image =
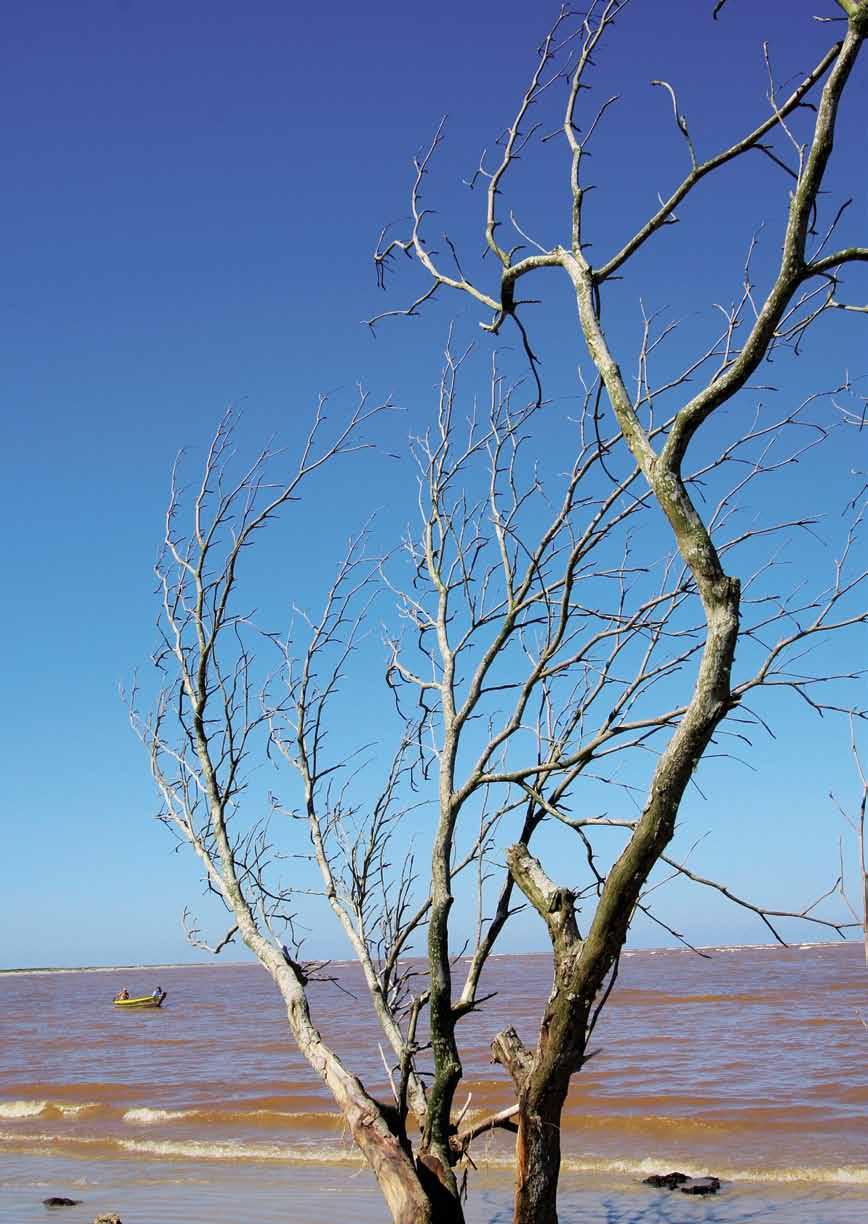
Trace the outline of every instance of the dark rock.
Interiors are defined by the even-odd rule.
[[[680,1191],[684,1194],[705,1196],[718,1193],[721,1187],[720,1180],[716,1177],[711,1176],[702,1178],[689,1179],[679,1186]]]
[[[673,1171],[665,1175],[652,1175],[642,1180],[643,1184],[647,1184],[659,1188],[666,1188],[672,1190],[691,1180],[688,1176],[682,1173]]]
[[[49,1208],[54,1208],[72,1206],[80,1204],[81,1200],[74,1200],[67,1197],[57,1196],[53,1196],[43,1200],[43,1205]]]

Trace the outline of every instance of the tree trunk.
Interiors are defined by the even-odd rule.
[[[399,1137],[389,1110],[372,1098],[360,1080],[346,1069],[337,1054],[326,1044],[311,1018],[305,986],[306,980],[299,968],[260,933],[237,876],[231,847],[226,834],[223,813],[205,743],[200,753],[209,788],[213,825],[223,868],[219,881],[222,895],[236,919],[240,936],[275,982],[285,1002],[288,1022],[300,1052],[328,1087],[347,1124],[353,1140],[374,1173],[394,1224],[464,1224],[451,1167],[441,1179],[431,1178],[427,1169],[415,1163],[410,1145]]]
[[[464,1212],[456,1179],[451,1164],[445,1172],[440,1160],[428,1150],[419,1154],[416,1160],[416,1166],[420,1182],[429,1202],[433,1224],[464,1224]]]
[[[402,1146],[398,1138],[386,1126],[381,1112],[371,1100],[355,1077],[347,1076],[343,1091],[330,1082],[337,1103],[347,1121],[353,1139],[374,1173],[394,1224],[438,1224],[440,1219],[448,1219],[435,1210],[428,1190],[423,1186],[421,1178],[411,1158]]]
[[[389,1121],[389,1111],[371,1097],[360,1080],[346,1069],[338,1057],[323,1040],[310,1016],[307,997],[296,967],[286,963],[274,947],[260,936],[243,904],[236,909],[242,936],[276,983],[285,1001],[288,1021],[300,1051],[328,1087],[346,1122],[353,1140],[372,1170],[385,1200],[393,1224],[463,1224],[459,1202],[455,1201],[458,1212],[450,1214],[441,1201],[442,1189],[430,1183],[427,1171],[416,1165],[408,1145],[399,1138]]]
[[[516,1179],[514,1205],[514,1224],[557,1224],[557,1192],[561,1158],[560,1128],[562,1111],[569,1084],[568,1075],[563,1081],[536,1086],[531,1079],[520,1101],[519,1126],[516,1142]]]

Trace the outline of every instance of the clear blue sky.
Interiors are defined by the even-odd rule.
[[[442,2],[438,6],[250,3],[47,2],[8,10],[1,53],[4,272],[0,292],[4,427],[3,873],[0,966],[180,960],[190,955],[177,922],[184,903],[198,896],[195,867],[151,818],[157,806],[143,754],[128,729],[116,686],[146,662],[155,639],[152,571],[171,461],[181,445],[201,446],[228,401],[244,407],[241,441],[252,448],[273,432],[290,446],[300,437],[317,391],[335,388],[335,404],[350,403],[359,378],[378,396],[392,392],[408,410],[382,441],[397,452],[428,412],[448,321],[475,338],[478,317],[467,302],[446,297],[421,319],[386,323],[375,341],[360,320],[424,287],[408,266],[384,296],[377,291],[370,255],[382,222],[405,215],[411,157],[447,111],[451,122],[430,190],[471,259],[481,244],[481,198],[460,186],[511,116],[550,13],[545,5]],[[600,59],[599,95],[623,94],[595,149],[590,217],[606,250],[646,215],[686,168],[666,96],[648,83],[661,76],[675,83],[701,152],[708,154],[766,115],[763,38],[783,80],[815,63],[836,28],[812,21],[812,13],[838,14],[834,0],[731,0],[715,24],[710,0],[636,0]],[[825,795],[854,793],[843,730],[779,706],[780,737],[755,754],[749,780],[713,770],[692,830],[715,829],[708,865],[750,894],[802,901],[833,872],[840,824]],[[664,233],[639,263],[638,279],[611,308],[617,335],[636,325],[638,297],[686,318],[687,341],[707,325],[709,304],[738,294],[745,243],[760,221],[771,253],[785,206],[784,177],[760,157],[703,189],[675,234]],[[374,504],[406,519],[409,473],[380,457],[353,477],[328,476],[303,533],[289,534],[279,592],[315,605],[332,550]],[[821,328],[797,365],[774,370],[783,400],[868,372],[865,316],[838,317]],[[841,197],[854,196],[841,237],[868,242],[864,114],[868,113],[868,60],[863,59],[845,109],[832,182]],[[573,395],[580,348],[566,287],[553,284],[535,318],[551,396]],[[522,222],[549,243],[567,240],[563,154],[543,157],[516,195]],[[696,893],[674,898],[669,916],[703,942],[763,938],[761,929]],[[840,515],[844,476],[865,437],[850,436],[805,472],[801,495]],[[543,947],[543,934],[529,918],[516,928],[515,947]],[[341,942],[324,926],[316,948],[340,955]],[[264,564],[250,562],[250,589],[269,580]],[[868,300],[866,281],[852,275],[855,300]]]

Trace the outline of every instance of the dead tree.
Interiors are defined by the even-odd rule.
[[[708,421],[744,389],[765,360],[803,345],[815,321],[841,306],[840,281],[846,267],[868,261],[868,246],[832,247],[842,208],[822,225],[823,189],[841,101],[868,30],[867,0],[840,0],[845,34],[785,97],[779,95],[769,67],[771,112],[727,147],[703,159],[670,83],[656,82],[668,93],[690,166],[685,176],[634,233],[617,237],[611,255],[592,258],[584,214],[587,153],[612,99],[585,113],[584,98],[595,59],[630,0],[600,0],[578,17],[564,8],[542,45],[536,70],[491,164],[481,163],[477,178],[487,183],[484,236],[490,259],[500,271],[490,283],[471,275],[448,238],[448,266],[425,237],[430,215],[421,194],[443,135],[443,124],[415,165],[409,234],[399,238],[382,235],[374,255],[379,277],[399,252],[416,259],[429,278],[412,305],[386,314],[415,314],[439,291],[450,290],[470,298],[488,312],[483,327],[494,337],[507,325],[517,326],[541,400],[538,365],[520,292],[544,268],[565,274],[574,294],[579,322],[577,341],[593,368],[601,400],[592,420],[611,419],[637,471],[643,494],[664,517],[688,584],[702,611],[702,627],[691,692],[657,724],[669,737],[656,758],[644,802],[617,860],[599,876],[597,903],[584,936],[578,930],[575,893],[552,879],[519,839],[507,853],[510,880],[545,920],[553,947],[555,980],[534,1049],[525,1048],[509,1033],[495,1041],[493,1054],[510,1068],[518,1099],[516,1224],[554,1224],[560,1154],[559,1125],[569,1082],[586,1057],[588,1037],[608,994],[630,923],[654,869],[665,854],[686,789],[721,726],[761,684],[780,683],[812,701],[811,684],[828,678],[776,673],[787,652],[802,639],[865,622],[865,613],[847,603],[865,577],[840,568],[826,597],[814,605],[810,623],[799,614],[749,675],[734,676],[737,648],[758,631],[750,623],[741,579],[727,567],[719,521],[703,516],[687,463],[689,449]],[[689,365],[690,376],[660,389],[647,382],[648,331],[642,339],[635,394],[622,373],[626,363],[603,319],[602,305],[612,280],[629,275],[634,258],[689,205],[696,184],[755,150],[771,157],[790,177],[779,265],[763,293],[753,283],[748,259],[742,296],[724,316],[723,334]],[[531,118],[563,77],[568,95],[558,123],[568,151],[569,232],[562,243],[523,254],[502,240],[506,186],[520,155],[541,129]],[[439,1059],[437,1107],[450,1098],[460,1068],[453,1039],[446,936],[451,895],[447,869],[453,826],[448,822],[432,859],[433,890],[429,931],[432,1030]],[[441,805],[456,804],[452,731],[462,711],[451,702],[455,651],[443,638],[444,617],[431,626],[410,595],[408,613],[417,630],[438,637],[439,658],[433,677],[398,672],[423,693],[437,690],[443,721],[440,760]],[[491,766],[484,750],[478,781],[522,785],[539,810],[561,818],[558,801],[535,785],[548,774],[548,761],[530,773]],[[437,523],[424,536],[420,562],[444,600],[461,573],[444,581],[438,546],[443,534]],[[565,750],[551,766],[567,793],[571,780]],[[664,424],[654,411],[664,388],[677,400]],[[793,129],[810,106],[811,121],[803,142]],[[590,753],[585,743],[568,751],[574,768]],[[442,1119],[430,1130],[433,1148],[442,1152]],[[517,580],[507,546],[503,563],[507,584]],[[428,469],[439,470],[437,449],[428,454]],[[529,239],[509,215],[524,245]],[[577,623],[571,607],[565,631]]]
[[[264,528],[297,501],[321,468],[365,447],[359,436],[364,425],[391,405],[370,406],[364,396],[347,422],[328,439],[324,400],[320,403],[295,468],[275,482],[274,467],[287,461],[268,447],[246,468],[235,454],[234,415],[227,412],[207,452],[198,485],[184,489],[176,463],[157,566],[160,646],[153,660],[164,682],[150,714],[142,714],[137,688],[129,701],[132,726],[146,748],[162,801],[160,819],[199,859],[207,888],[229,912],[229,930],[209,946],[189,910],[183,920],[193,944],[216,954],[240,937],[273,979],[286,1005],[288,1022],[299,1049],[330,1090],[353,1138],[378,1180],[391,1216],[399,1224],[463,1219],[457,1172],[475,1136],[511,1122],[511,1111],[461,1127],[451,1108],[460,1073],[454,1029],[459,1018],[479,1006],[478,972],[507,914],[480,941],[479,957],[458,1003],[449,989],[448,935],[439,936],[424,983],[403,961],[415,935],[444,921],[442,891],[420,884],[402,825],[421,800],[418,774],[429,769],[419,746],[431,728],[431,712],[406,720],[380,791],[357,802],[352,789],[365,744],[327,746],[333,703],[342,699],[345,671],[365,627],[372,590],[381,583],[380,562],[366,554],[367,529],[351,541],[318,618],[297,613],[299,641],[278,639],[241,606],[239,582],[245,556]],[[318,1031],[310,1012],[308,988],[324,967],[303,959],[294,919],[300,895],[312,892],[325,896],[359,962],[396,1069],[387,1061],[394,1100],[377,1100]],[[484,798],[475,831],[457,859],[453,855],[455,821],[462,806],[442,785],[433,801],[435,860],[449,887],[473,866],[481,887],[494,828],[504,814]],[[445,381],[440,402],[441,457],[449,466],[437,476],[427,519],[433,530],[450,514],[445,499],[462,500],[463,463],[474,454],[514,443],[514,427],[501,412],[453,465],[450,457],[452,392]],[[254,815],[264,796],[251,795],[249,778],[272,748],[289,761],[301,779],[302,805],[291,808],[272,799],[264,818]],[[299,820],[305,827],[321,887],[287,864],[304,859],[292,834]],[[433,1048],[432,1083],[427,1088],[417,1062]],[[420,1016],[428,1008],[430,1044],[419,1037]],[[447,743],[457,750],[460,734],[447,718]],[[390,646],[388,670],[394,684],[399,665]],[[475,568],[460,549],[455,565]],[[291,825],[285,837],[274,827],[283,820]],[[445,625],[448,592],[443,595],[441,624]],[[422,1135],[414,1143],[410,1117]],[[275,660],[263,673],[263,657]]]
[[[280,460],[268,449],[239,470],[228,414],[207,451],[199,484],[186,492],[174,475],[157,573],[161,597],[161,646],[154,660],[165,681],[151,716],[142,717],[134,692],[130,712],[162,797],[161,820],[198,855],[208,888],[229,912],[229,930],[209,947],[195,918],[184,915],[192,942],[217,954],[239,936],[271,975],[286,1002],[288,1021],[301,1051],[328,1085],[396,1220],[462,1220],[461,1189],[472,1140],[495,1127],[514,1127],[514,1109],[463,1124],[454,1099],[461,1078],[460,1021],[486,1001],[479,984],[485,963],[514,907],[510,879],[489,916],[482,897],[500,827],[518,820],[522,846],[561,803],[578,773],[648,741],[679,713],[636,714],[647,689],[688,665],[698,649],[686,571],[671,558],[648,568],[630,562],[630,531],[650,512],[650,494],[637,491],[640,470],[612,455],[618,436],[601,437],[592,425],[594,390],[585,393],[572,464],[555,507],[524,454],[544,405],[492,369],[488,412],[463,419],[457,384],[466,359],[448,351],[433,426],[413,444],[419,473],[419,526],[403,540],[403,565],[369,556],[367,528],[351,541],[318,617],[299,615],[296,641],[266,633],[240,604],[239,579],[245,554],[268,523],[297,499],[321,466],[359,448],[360,427],[388,406],[360,405],[335,439],[320,443],[326,425],[321,404],[295,470],[276,484],[270,471]],[[320,968],[303,960],[293,921],[299,894],[320,891],[336,915],[358,960],[390,1053],[393,1101],[378,1102],[323,1038],[310,1015],[307,987]],[[387,684],[400,712],[401,731],[381,788],[356,799],[353,788],[365,744],[330,746],[330,723],[378,587],[397,597],[398,616],[387,636]],[[270,745],[291,763],[302,782],[298,807],[273,802],[265,818],[250,817],[249,775]],[[468,948],[449,929],[454,889],[471,876],[478,890],[478,918],[470,968],[460,989],[453,989],[453,958]],[[423,887],[403,827],[414,808],[423,808],[430,828],[431,875]],[[301,857],[291,828],[305,826],[321,888],[284,865]],[[424,931],[428,965],[421,981],[403,959]],[[572,741],[605,704],[598,733],[576,753]],[[624,822],[601,817],[576,821],[576,828],[619,827]],[[292,860],[281,854],[280,821],[288,822]],[[762,443],[763,430],[735,443],[733,454]],[[262,677],[262,656],[274,655],[271,677]]]
[[[221,900],[229,914],[230,930],[211,950],[217,952],[239,935],[273,979],[285,1002],[288,1021],[298,1047],[332,1094],[352,1136],[376,1176],[394,1221],[432,1221],[430,1200],[399,1137],[389,1110],[374,1098],[325,1041],[310,1016],[307,987],[316,970],[283,941],[293,939],[292,889],[269,883],[275,854],[267,821],[240,822],[239,813],[249,784],[248,769],[264,754],[270,709],[260,703],[255,660],[264,640],[247,613],[238,609],[236,586],[242,559],[262,529],[300,495],[322,467],[363,446],[359,433],[367,422],[390,405],[370,406],[363,395],[348,421],[326,441],[325,401],[321,401],[295,468],[275,486],[269,471],[272,451],[263,451],[247,469],[235,470],[231,412],[224,418],[209,448],[198,487],[186,496],[174,473],[163,542],[156,568],[162,608],[159,623],[162,645],[154,660],[167,679],[150,716],[139,715],[136,692],[130,702],[132,724],[149,752],[152,773],[162,797],[161,820],[197,854],[209,890]],[[194,943],[205,946],[192,919],[187,926]]]
[[[269,479],[269,451],[235,475],[231,416],[223,421],[205,460],[201,483],[185,496],[174,479],[157,573],[162,594],[160,669],[167,679],[150,719],[131,712],[162,796],[161,819],[198,854],[208,887],[229,910],[230,930],[208,950],[218,953],[239,935],[278,984],[297,1045],[326,1083],[377,1177],[394,1220],[462,1220],[461,1196],[474,1139],[496,1127],[514,1128],[519,1106],[466,1122],[453,1105],[462,1073],[460,1022],[486,1001],[479,987],[485,964],[515,907],[514,884],[544,913],[559,951],[580,941],[574,909],[603,895],[607,879],[590,839],[598,832],[636,831],[637,818],[570,813],[575,786],[593,776],[615,786],[618,761],[649,750],[683,718],[686,707],[662,705],[656,691],[689,674],[704,645],[692,574],[673,550],[652,562],[639,556],[638,540],[653,527],[654,501],[616,431],[602,436],[595,424],[596,387],[586,389],[574,433],[575,458],[554,500],[554,479],[539,472],[529,446],[542,421],[550,431],[556,409],[492,368],[488,409],[464,419],[457,390],[468,356],[448,352],[434,422],[414,443],[419,479],[419,519],[396,556],[383,560],[367,553],[368,528],[351,541],[317,618],[297,613],[300,629],[287,641],[261,631],[239,606],[239,563],[261,529],[298,495],[320,466],[358,448],[357,430],[376,410],[362,405],[335,441],[315,449],[324,422],[318,414],[297,468],[283,484]],[[378,1102],[321,1036],[310,1014],[307,989],[323,968],[304,960],[292,919],[300,893],[320,892],[334,911],[360,964],[386,1041],[393,1100]],[[382,586],[397,599],[398,616],[387,636],[387,681],[403,727],[380,788],[357,797],[353,788],[368,745],[331,742],[335,703],[370,701],[347,691],[351,661],[370,617],[370,601]],[[830,616],[854,590],[844,565],[820,602],[752,596],[751,634],[813,614],[766,651],[739,691],[781,682],[811,694],[816,681],[788,676],[785,659],[809,638],[861,620]],[[711,519],[725,528],[744,489],[810,453],[826,438],[801,407],[740,434],[722,452],[740,471],[719,497]],[[527,849],[538,828],[550,820],[568,825],[579,837],[588,870],[582,887],[553,885]],[[247,775],[270,745],[292,764],[302,783],[298,807],[273,802],[266,820],[244,818],[254,804]],[[449,918],[455,891],[469,878],[479,894],[475,940],[457,938]],[[424,887],[403,826],[417,808],[425,812],[432,869]],[[532,1068],[529,1054],[511,1030],[494,1040],[494,1054],[519,1077]],[[778,915],[662,854],[674,871],[720,890],[772,926]],[[810,525],[785,520],[727,536],[722,552]],[[516,824],[519,838],[506,852],[510,870],[490,911],[484,884]],[[321,889],[284,864],[304,859],[292,830],[305,826]],[[687,484],[711,490],[728,468],[720,456],[690,473]],[[427,933],[427,968],[421,975],[402,958]],[[460,987],[453,984],[453,959],[471,950],[470,966]],[[276,659],[260,690],[256,653]],[[208,947],[191,917],[187,929],[195,945]],[[807,908],[802,918],[839,929]]]
[[[377,1176],[394,1219],[462,1220],[461,1196],[474,1139],[496,1127],[514,1128],[519,1106],[465,1123],[454,1102],[462,1073],[460,1021],[486,1002],[479,985],[486,962],[515,907],[514,884],[545,914],[558,949],[580,943],[575,911],[604,894],[607,876],[591,840],[595,833],[635,832],[637,817],[571,813],[576,786],[593,777],[615,786],[619,761],[650,750],[679,724],[687,707],[663,703],[658,691],[688,681],[705,639],[692,573],[672,549],[657,556],[653,498],[617,431],[601,434],[596,414],[598,384],[585,389],[578,420],[570,424],[574,462],[558,479],[539,470],[530,447],[541,426],[552,430],[558,409],[537,399],[534,381],[510,383],[493,365],[487,411],[462,411],[458,385],[471,356],[449,350],[432,425],[413,442],[419,478],[418,526],[408,531],[397,554],[382,560],[368,552],[369,527],[351,541],[317,618],[297,612],[298,629],[288,641],[261,631],[240,607],[239,564],[261,529],[295,498],[320,466],[357,447],[356,430],[376,410],[361,406],[336,441],[315,449],[324,424],[318,415],[295,473],[278,485],[268,476],[269,451],[236,475],[229,418],[222,423],[205,460],[201,484],[185,496],[174,481],[157,571],[162,595],[162,646],[155,660],[167,679],[150,720],[132,714],[163,798],[163,821],[196,851],[209,886],[230,912],[230,930],[209,949],[217,953],[240,934],[280,988],[298,1046],[325,1081]],[[323,970],[303,959],[292,921],[300,893],[320,892],[335,913],[360,964],[386,1043],[393,1100],[378,1102],[322,1037],[310,1014],[306,988]],[[743,532],[732,525],[740,496],[824,443],[825,431],[808,417],[813,397],[789,413],[741,432],[713,460],[689,472],[687,486],[720,491],[711,519],[729,533],[719,547],[725,553],[811,525],[787,519]],[[379,788],[356,793],[355,782],[370,746],[333,738],[335,703],[367,704],[350,686],[352,659],[370,619],[371,599],[384,588],[398,604],[386,641],[387,681],[403,727]],[[790,676],[786,659],[809,639],[861,621],[836,613],[855,589],[844,562],[820,601],[762,593],[762,565],[752,581],[750,634],[760,642],[769,625],[792,625],[759,659],[739,691],[785,682],[813,700],[818,678]],[[566,824],[580,839],[586,879],[580,886],[553,886],[527,849],[538,828],[551,820]],[[301,804],[272,803],[266,820],[244,817],[256,803],[247,776],[269,746],[289,761],[301,780]],[[469,879],[479,894],[475,939],[457,938],[450,917],[455,892]],[[494,1041],[494,1052],[518,1076],[531,1068],[529,1054],[510,1031]],[[720,890],[772,926],[777,916],[663,854],[672,870]],[[404,827],[416,810],[424,813],[431,870],[427,880]],[[320,888],[285,865],[304,858],[292,831],[305,827]],[[507,841],[510,871],[491,910],[484,886]],[[421,975],[404,959],[425,933],[428,965]],[[454,958],[471,951],[465,981],[454,983]],[[276,659],[260,687],[256,654]],[[204,948],[197,923],[189,919],[189,935]],[[808,908],[800,916],[838,929]],[[644,894],[636,907],[652,912]]]
[[[220,427],[183,521],[182,496],[174,482],[159,569],[166,685],[150,719],[132,718],[148,747],[166,822],[197,853],[209,886],[228,908],[230,929],[215,951],[240,934],[280,988],[298,1046],[328,1086],[376,1176],[394,1221],[460,1221],[463,1166],[475,1136],[518,1119],[517,1221],[555,1220],[560,1114],[571,1076],[588,1057],[588,1040],[611,989],[629,923],[637,911],[653,914],[651,872],[658,863],[751,909],[777,934],[777,913],[666,853],[687,784],[727,720],[741,734],[754,694],[781,685],[820,710],[836,706],[824,685],[849,679],[793,667],[805,645],[865,623],[855,544],[859,510],[825,592],[783,595],[765,582],[767,562],[727,570],[757,542],[811,529],[812,519],[796,514],[742,529],[736,516],[744,491],[823,445],[825,400],[813,395],[773,419],[760,412],[708,457],[687,463],[688,447],[703,423],[742,388],[768,354],[801,344],[815,320],[840,306],[840,268],[867,255],[863,247],[825,254],[834,226],[814,244],[813,221],[841,94],[866,25],[861,4],[849,16],[849,34],[787,98],[748,137],[701,163],[671,87],[678,129],[688,145],[692,170],[666,202],[606,263],[591,265],[582,231],[583,161],[596,121],[579,140],[576,113],[594,52],[627,1],[607,0],[570,30],[566,11],[543,46],[539,65],[488,180],[486,240],[502,271],[495,293],[443,271],[425,240],[421,187],[442,132],[417,164],[411,236],[378,247],[379,271],[397,249],[416,255],[431,279],[410,313],[440,287],[460,290],[491,309],[490,334],[514,322],[530,367],[524,383],[492,363],[488,407],[465,413],[458,390],[468,356],[448,350],[434,420],[415,440],[420,512],[397,557],[371,558],[365,530],[351,543],[319,616],[303,619],[299,642],[261,633],[238,605],[239,564],[260,530],[297,497],[318,468],[359,445],[357,432],[373,412],[363,401],[339,436],[319,447],[325,424],[319,411],[296,470],[276,486],[266,474],[267,452],[233,478],[229,420]],[[665,224],[701,179],[753,148],[765,147],[824,81],[811,141],[799,155],[780,268],[761,306],[747,265],[742,294],[704,350],[655,381],[654,360],[673,333],[669,322],[643,313],[634,392],[629,391],[600,315],[605,286]],[[492,1043],[516,1084],[516,1108],[466,1125],[455,1103],[462,1075],[461,1019],[482,1005],[484,965],[518,901],[538,910],[553,942],[555,983],[533,1051],[510,1029]],[[276,826],[305,827],[319,886],[359,961],[385,1040],[394,1100],[378,1102],[320,1035],[309,1013],[307,986],[315,972],[293,939],[293,907],[310,882],[282,878]],[[527,112],[564,72],[555,57],[572,54],[563,129],[570,151],[571,242],[518,260],[498,242],[499,207],[507,176],[526,141]],[[537,471],[529,447],[554,418],[515,290],[518,280],[546,266],[568,273],[593,374],[584,387],[561,475]],[[398,603],[398,621],[387,618],[387,682],[403,727],[380,788],[360,794],[353,784],[365,745],[331,744],[328,727],[380,582]],[[302,784],[299,806],[275,802],[267,819],[244,823],[248,763],[267,745],[291,764]],[[530,853],[542,826],[555,822],[573,831],[579,851],[569,881],[559,883]],[[589,814],[580,789],[588,780],[635,794],[638,766],[620,762],[651,762],[645,797],[636,812]],[[470,880],[479,892],[475,936],[470,945],[453,930],[454,896]],[[423,861],[407,844],[405,826],[422,804],[429,838]],[[427,952],[424,980],[414,978],[405,957],[424,934]],[[491,908],[486,885],[503,852],[509,867]],[[260,684],[255,655],[273,651],[279,674]],[[791,916],[841,930],[811,905]],[[471,951],[464,983],[455,982],[454,958]],[[614,856],[598,848],[600,835],[625,838]]]
[[[318,618],[307,621],[308,648],[297,656],[293,641],[282,644],[285,696],[273,685],[265,703],[273,743],[298,772],[302,783],[302,811],[326,896],[359,960],[392,1056],[396,1135],[412,1158],[437,1220],[461,1220],[462,1169],[474,1138],[496,1127],[513,1128],[516,1108],[464,1125],[454,1102],[462,1074],[460,1021],[486,1001],[479,984],[484,965],[514,908],[510,881],[489,916],[482,893],[503,827],[517,822],[524,845],[581,770],[649,740],[672,720],[672,713],[634,716],[648,688],[678,672],[697,652],[696,629],[682,615],[690,594],[684,568],[668,557],[659,567],[630,565],[630,529],[650,511],[651,497],[632,494],[640,473],[632,461],[613,479],[606,468],[617,437],[601,438],[592,426],[593,391],[586,392],[572,463],[555,504],[525,455],[545,406],[492,367],[487,412],[463,414],[458,384],[469,355],[448,350],[433,423],[412,442],[419,480],[418,526],[408,530],[399,553],[375,566],[365,551],[367,532],[352,541]],[[396,599],[398,618],[387,634],[387,680],[403,727],[385,786],[373,804],[353,798],[361,748],[330,747],[334,703],[347,700],[347,666],[366,623],[375,579]],[[453,959],[469,949],[449,922],[456,888],[471,877],[478,892],[477,923],[469,970],[459,989],[453,982]],[[430,877],[423,890],[402,826],[414,806],[427,813]],[[426,980],[416,985],[400,960],[423,929],[427,940]],[[606,702],[599,732],[576,758],[571,741]],[[578,824],[614,828],[623,823],[600,816]],[[424,1013],[428,1040],[420,1046],[417,1027]],[[271,892],[271,904],[288,902],[289,893]],[[415,1139],[405,1122],[413,1115],[421,1133]]]
[[[575,911],[595,908],[597,922],[611,874],[593,840],[598,833],[636,835],[643,815],[572,814],[581,788],[590,778],[616,788],[622,762],[640,754],[664,759],[666,739],[689,712],[691,674],[705,650],[706,621],[696,607],[698,584],[677,550],[664,551],[653,497],[618,430],[602,436],[597,417],[599,382],[586,389],[574,429],[572,466],[559,480],[539,469],[530,449],[541,428],[555,429],[557,406],[538,400],[534,379],[510,385],[494,365],[487,411],[461,413],[458,384],[470,355],[447,352],[435,423],[413,443],[419,471],[419,526],[404,537],[405,579],[394,561],[382,567],[406,628],[390,639],[389,683],[405,716],[404,761],[418,793],[430,786],[435,813],[430,893],[423,906],[428,934],[429,1013],[433,1061],[420,1153],[442,1176],[465,1147],[454,1126],[454,1102],[462,1073],[460,1021],[478,1003],[483,968],[516,904],[515,888],[539,911],[549,929],[556,958],[552,1011],[569,996],[583,945]],[[858,604],[868,573],[852,564],[858,522],[851,524],[829,587],[808,598],[800,587],[787,598],[768,585],[768,559],[746,575],[745,676],[733,685],[733,706],[746,722],[758,717],[747,709],[753,691],[784,684],[818,709],[835,708],[821,690],[832,676],[792,671],[792,662],[810,641],[865,624],[864,603]],[[812,454],[828,434],[808,412],[821,398],[813,396],[792,411],[741,430],[712,459],[685,473],[685,486],[713,496],[710,517],[722,556],[812,528],[810,518],[782,519],[741,531],[736,515],[746,491]],[[482,906],[466,981],[453,984],[453,961],[468,945],[449,918],[466,856],[456,855],[461,826],[477,829],[470,813],[481,805],[484,821],[470,848],[477,864],[504,852],[510,869],[492,909]],[[819,899],[795,912],[753,902],[661,851],[658,862],[755,913],[780,942],[779,918],[798,918],[839,935],[853,923],[821,916]],[[575,831],[582,850],[568,885],[554,883],[528,849],[540,826],[553,820]],[[533,1057],[512,1029],[494,1038],[492,1056],[510,1068],[520,1104]],[[614,981],[618,956],[593,1000],[572,1070],[585,1061],[587,1041]],[[638,909],[664,925],[643,887],[623,927]],[[684,702],[666,705],[659,694],[684,690]],[[692,366],[670,381],[672,393],[684,385]],[[651,433],[664,437],[673,419],[664,417]],[[557,1137],[550,1136],[545,1150],[558,1160]],[[517,826],[519,839],[506,847],[508,830]],[[859,670],[836,677],[841,682],[857,679]],[[655,343],[650,332],[642,367]]]

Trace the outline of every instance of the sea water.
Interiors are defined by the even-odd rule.
[[[281,999],[258,965],[219,964],[158,969],[0,975],[4,1041],[0,1045],[0,1221],[42,1220],[42,1198],[56,1194],[84,1200],[62,1216],[74,1224],[115,1209],[127,1224],[284,1222],[346,1224],[386,1219],[375,1183],[359,1160],[326,1091],[292,1044]],[[630,1224],[765,1221],[780,1224],[863,1224],[868,1218],[868,998],[868,978],[861,947],[849,945],[715,949],[709,961],[685,951],[629,952],[592,1043],[601,1050],[576,1079],[563,1118],[563,1224]],[[466,1072],[457,1101],[469,1120],[513,1103],[511,1085],[487,1052],[493,1035],[510,1023],[531,1043],[551,981],[548,957],[493,957],[483,987],[497,997],[461,1023]],[[334,1048],[375,1094],[389,1095],[379,1047],[383,1044],[356,965],[330,967],[339,982],[313,985],[312,1014]],[[468,1219],[483,1224],[510,1220],[511,1137],[497,1133],[473,1146]],[[673,1170],[721,1177],[724,1190],[714,1199],[698,1200],[641,1185],[647,1173]],[[161,1010],[125,1012],[110,1006],[118,988],[148,994],[159,983],[169,994]]]

